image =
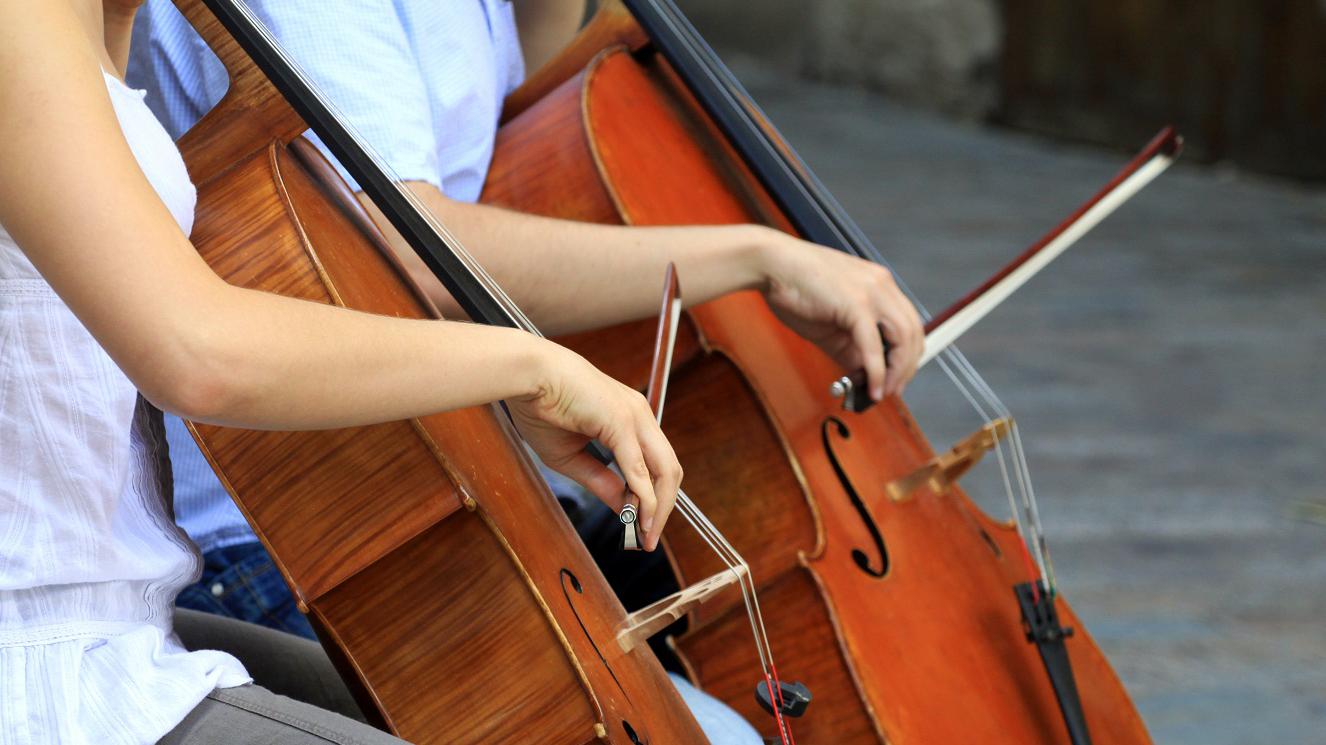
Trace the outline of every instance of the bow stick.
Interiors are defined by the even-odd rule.
[[[666,269],[654,351],[646,392],[650,407],[661,425],[668,383],[683,304],[675,264],[669,263]],[[633,643],[635,637],[646,637],[674,621],[691,608],[731,583],[728,574],[742,582],[750,582],[749,568],[732,549],[733,563],[729,570],[633,614],[630,620],[634,624],[637,616],[642,618],[638,628],[634,626],[618,638]],[[799,717],[803,715],[812,697],[808,688],[800,682],[779,681],[770,656],[764,680],[756,687],[756,696],[762,707],[773,716],[783,745],[795,745],[788,717]],[[634,505],[628,502],[619,515],[623,528],[622,548],[636,551],[643,546],[639,538]],[[703,535],[716,531],[701,514],[691,515],[693,506],[683,492],[678,493],[679,512]],[[757,644],[765,643],[762,620],[758,620],[756,629]],[[710,542],[716,538],[730,550],[719,534],[705,538]],[[759,619],[757,602],[754,619]],[[769,655],[767,647],[760,654]],[[754,601],[752,585],[750,598]]]
[[[954,343],[960,336],[981,320],[1029,280],[1168,168],[1182,151],[1182,137],[1171,127],[1166,127],[1106,185],[1065,220],[978,287],[927,323],[924,348],[918,367],[923,366]],[[830,388],[831,396],[843,399],[843,408],[859,413],[874,404],[867,392],[864,371],[859,370],[834,382]]]
[[[669,262],[665,272],[664,289],[657,330],[653,359],[649,376],[646,397],[657,421],[661,424],[668,380],[672,362],[682,305],[681,291],[674,263]],[[638,533],[636,507],[628,501],[619,514],[619,519],[623,525],[622,550],[640,550],[643,546]]]
[[[647,387],[647,397],[651,410],[655,413],[658,423],[662,423],[663,409],[683,302],[675,264],[670,262],[665,270],[664,289],[652,365]]]

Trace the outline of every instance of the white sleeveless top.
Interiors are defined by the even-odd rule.
[[[250,680],[239,661],[216,651],[186,652],[172,632],[173,603],[178,591],[199,576],[202,561],[165,506],[159,475],[164,455],[159,416],[138,397],[136,389],[38,273],[0,225],[0,745],[47,743],[103,745],[154,743],[176,726],[213,688],[240,685]],[[192,226],[196,195],[176,146],[134,90],[106,74],[110,96],[123,131],[141,168],[186,234]]]

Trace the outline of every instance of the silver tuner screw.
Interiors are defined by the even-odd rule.
[[[622,538],[620,548],[625,551],[638,551],[643,550],[643,545],[638,531],[637,512],[634,504],[626,504],[619,514],[619,519],[623,526]]]
[[[835,398],[847,398],[851,393],[854,387],[850,377],[844,376],[833,382],[830,387],[830,394]]]

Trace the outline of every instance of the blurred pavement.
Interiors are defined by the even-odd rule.
[[[1326,487],[1317,474],[1326,445],[1326,393],[1320,380],[1326,361],[1326,191],[1179,163],[978,326],[960,344],[1020,421],[1061,587],[1122,676],[1157,742],[1163,745],[1326,744]],[[969,290],[1092,195],[1130,156],[945,121],[862,92],[765,77],[736,59],[732,65],[779,127],[934,313]],[[939,450],[980,425],[938,369],[929,369],[911,387],[906,398]],[[965,486],[994,516],[1009,516],[995,468],[987,463]]]

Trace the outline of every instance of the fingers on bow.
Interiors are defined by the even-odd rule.
[[[875,316],[878,329],[888,343],[886,369],[881,378],[881,387],[877,396],[873,377],[871,386],[872,397],[878,400],[884,396],[901,394],[906,385],[916,373],[924,346],[924,327],[915,305],[907,298],[890,273],[886,273],[879,292],[875,296]],[[871,369],[867,366],[868,378]]]
[[[626,482],[627,489],[639,500],[640,526],[644,533],[644,548],[651,551],[657,547],[663,529],[674,507],[683,473],[674,451],[654,419],[644,398],[632,392],[630,420],[634,424],[628,436],[620,437],[616,443],[607,443],[612,449]]]

